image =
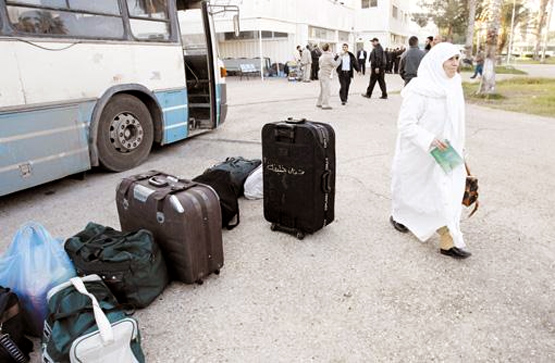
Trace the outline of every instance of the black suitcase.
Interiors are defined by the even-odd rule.
[[[335,172],[335,134],[333,128],[327,124],[303,120],[294,120],[290,118],[286,121],[266,124],[262,130],[263,178],[264,210],[265,219],[272,223],[272,230],[278,230],[294,234],[300,239],[304,238],[306,233],[313,233],[330,223],[334,220]]]
[[[144,229],[151,231],[165,258],[168,270],[173,278],[186,283],[201,283],[204,278],[212,273],[219,274],[224,262],[221,226],[221,212],[218,194],[210,187],[203,184],[182,179],[156,171],[150,172],[124,178],[117,189],[116,202],[122,231],[129,232]]]

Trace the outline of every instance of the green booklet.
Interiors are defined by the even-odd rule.
[[[452,171],[456,167],[464,162],[460,155],[456,151],[449,142],[447,139],[443,141],[448,145],[447,149],[442,151],[437,148],[432,149],[430,153],[445,172],[448,173]]]

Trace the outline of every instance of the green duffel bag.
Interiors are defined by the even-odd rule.
[[[155,243],[152,233],[143,229],[135,232],[125,233],[100,225],[90,222],[85,229],[74,236],[65,241],[65,250],[73,261],[77,274],[81,276],[96,274],[101,277],[120,303],[139,308],[147,307],[163,290],[169,282],[169,278],[166,265],[159,246]]]
[[[90,363],[105,363],[109,362],[126,363],[144,363],[145,359],[140,344],[141,339],[137,322],[120,309],[116,299],[98,275],[90,275],[85,277],[74,277],[67,282],[51,289],[47,294],[48,310],[48,315],[45,321],[41,348],[43,361],[47,363],[85,362]]]

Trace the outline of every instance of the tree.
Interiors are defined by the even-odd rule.
[[[541,0],[540,5],[540,9],[537,16],[537,20],[534,34],[535,32],[536,42],[533,57],[534,60],[539,60],[540,56],[540,49],[541,45],[542,37],[541,37],[543,29],[546,25],[547,15],[547,6],[550,0]]]
[[[503,0],[488,0],[485,9],[485,15],[488,23],[486,43],[486,55],[484,65],[484,70],[480,86],[478,93],[487,95],[495,93],[496,82],[495,79],[495,71],[498,37],[501,20],[501,12]]]
[[[476,8],[478,0],[468,0],[468,22],[466,35],[465,50],[465,54],[467,59],[472,59],[472,52],[474,33],[476,13]]]
[[[424,14],[427,18],[432,20],[437,25],[441,32],[449,38],[452,38],[454,34],[463,34],[466,27],[466,21],[468,18],[467,0],[423,0],[418,4],[424,9],[428,11]]]
[[[503,50],[507,44],[508,38],[511,31],[512,16],[513,8],[513,1],[505,1],[502,7],[501,14],[501,26],[498,43],[498,52],[503,52]],[[529,11],[524,5],[522,0],[517,0],[515,3],[515,12],[514,25],[515,29],[519,24],[527,23],[529,15]]]

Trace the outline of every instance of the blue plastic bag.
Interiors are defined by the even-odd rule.
[[[0,285],[11,288],[19,297],[28,322],[28,333],[37,336],[41,335],[45,318],[48,310],[46,296],[47,292],[53,287],[65,282],[76,275],[73,265],[62,245],[62,241],[54,239],[42,225],[34,222],[29,222],[22,226],[16,233],[11,244],[0,260]]]

